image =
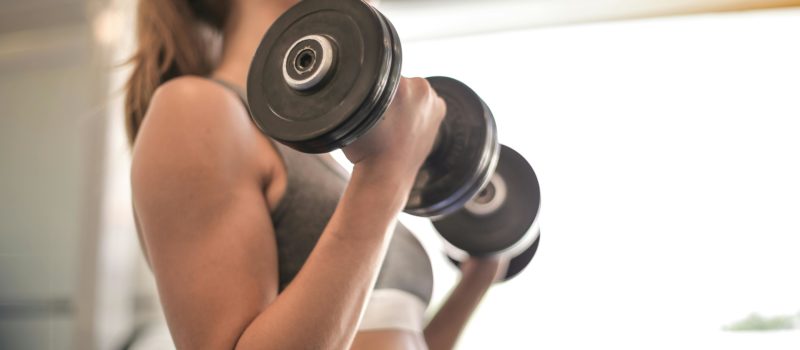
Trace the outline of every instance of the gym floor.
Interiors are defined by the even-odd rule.
[[[526,156],[536,170],[542,185],[544,240],[531,266],[520,277],[492,289],[465,332],[457,349],[565,349],[611,347],[622,349],[797,349],[800,345],[800,281],[796,278],[799,255],[800,163],[796,162],[800,127],[800,46],[796,45],[800,21],[800,3],[785,1],[739,2],[732,9],[718,1],[640,1],[622,10],[613,10],[624,2],[597,1],[590,5],[574,0],[555,5],[544,2],[482,1],[428,3],[419,1],[383,0],[381,4],[403,39],[404,76],[452,75],[472,86],[493,109],[502,141]],[[0,0],[0,276],[0,349],[121,349],[137,335],[143,348],[170,348],[149,271],[142,261],[130,214],[129,153],[123,135],[120,87],[129,71],[118,66],[131,52],[133,0]],[[435,279],[433,308],[444,298],[458,274],[439,253],[443,246],[427,220],[404,215],[401,219],[418,235],[433,259]]]

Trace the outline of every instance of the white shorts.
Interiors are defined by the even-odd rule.
[[[421,334],[424,329],[424,323],[425,311],[427,304],[417,296],[409,292],[398,289],[378,289],[373,291],[368,301],[358,329],[359,331],[376,330],[385,330],[389,329],[404,330]]]

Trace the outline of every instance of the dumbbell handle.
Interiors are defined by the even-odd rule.
[[[447,111],[431,150],[417,177],[405,211],[413,215],[427,217],[440,217],[458,210],[487,184],[496,167],[499,151],[495,122],[489,109],[474,91],[458,80],[446,77],[430,77],[426,79],[446,104]]]

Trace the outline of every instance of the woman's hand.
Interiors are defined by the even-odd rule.
[[[467,279],[471,281],[475,281],[478,285],[486,285],[487,287],[495,282],[502,280],[504,278],[507,271],[509,261],[507,259],[495,257],[471,257],[460,264],[463,279]]]
[[[445,302],[424,330],[424,335],[429,348],[433,350],[454,348],[460,335],[468,321],[488,290],[494,282],[502,279],[507,271],[508,260],[495,257],[489,257],[483,258],[471,257],[461,263],[462,277]]]
[[[382,118],[374,128],[343,150],[348,159],[356,165],[379,168],[406,175],[415,175],[430,152],[446,110],[445,103],[436,93],[425,78],[401,78],[396,94]]]

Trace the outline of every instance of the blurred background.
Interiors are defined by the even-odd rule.
[[[383,0],[378,6],[396,26],[404,43],[404,76],[449,75],[473,87],[494,111],[501,141],[521,152],[536,169],[543,188],[542,242],[535,260],[520,277],[492,289],[469,325],[458,349],[578,349],[585,348],[650,349],[800,349],[800,70],[800,1],[760,0],[502,0],[443,1]],[[141,256],[131,217],[129,181],[129,152],[123,133],[121,100],[128,71],[124,63],[133,51],[135,0],[0,0],[0,349],[172,349],[148,269]],[[441,254],[442,245],[428,221],[404,216],[401,220],[414,229],[433,259],[436,282],[432,314],[459,276]]]

